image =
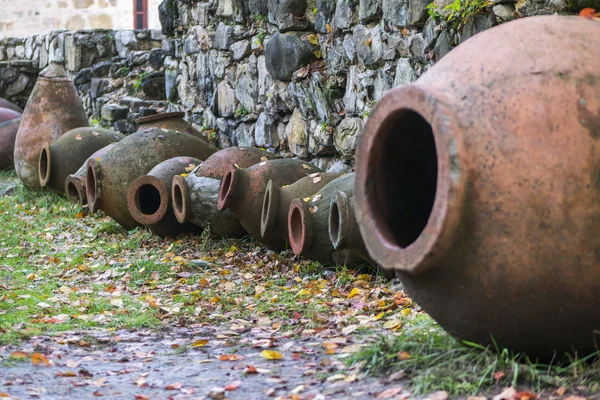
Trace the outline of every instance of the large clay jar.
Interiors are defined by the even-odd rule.
[[[23,111],[19,106],[5,99],[1,98],[0,99],[0,108],[5,108],[13,110],[17,112],[22,113]]]
[[[174,177],[172,187],[173,210],[178,221],[183,224],[190,222],[202,228],[209,227],[213,234],[223,237],[242,237],[248,234],[235,215],[231,210],[219,211],[217,207],[219,191],[221,180],[233,163],[240,168],[247,168],[260,162],[276,158],[273,154],[260,149],[248,147],[231,147],[216,152],[207,159],[195,170],[186,176],[179,175]]]
[[[154,234],[161,237],[170,236],[186,232],[195,232],[201,230],[198,226],[191,223],[179,224],[173,212],[171,203],[171,187],[174,176],[182,174],[188,174],[200,164],[201,160],[191,157],[175,157],[162,162],[156,166],[147,174],[135,180],[129,189],[128,198],[128,205],[129,211],[135,220],[142,225],[147,225]]]
[[[260,232],[262,205],[267,184],[271,180],[281,186],[290,184],[310,174],[321,171],[312,164],[296,159],[275,160],[263,161],[249,168],[242,169],[232,165],[223,179],[219,190],[218,209],[223,210],[229,209],[236,215],[247,232],[257,240],[269,248],[275,250],[283,250],[286,246],[286,242],[272,232],[267,232],[263,237]]]
[[[41,71],[23,113],[15,144],[14,158],[15,168],[18,176],[26,186],[39,187],[38,168],[39,155],[44,142],[52,143],[59,137],[71,129],[89,126],[83,106],[72,80],[68,78],[64,69],[60,64],[52,63],[42,71]]]
[[[136,122],[138,125],[138,131],[155,127],[187,133],[197,137],[206,141],[206,138],[190,124],[184,120],[185,114],[184,112],[169,112],[167,113],[163,113],[137,118]],[[216,146],[213,150],[217,151]]]
[[[0,107],[0,123],[2,123],[21,117],[21,113],[12,109]]]
[[[69,175],[75,173],[90,156],[96,151],[124,138],[123,134],[110,130],[99,128],[84,127],[71,130],[60,137],[53,143],[44,143],[40,153],[38,169],[40,186],[62,192],[65,190],[65,181]]]
[[[205,159],[213,153],[213,148],[204,141],[186,133],[157,128],[152,128],[136,132],[117,143],[112,150],[99,159],[89,159],[86,180],[86,192],[90,211],[94,212],[101,209],[118,223],[128,230],[140,225],[129,213],[127,201],[129,187],[137,178],[148,173],[153,167],[165,160],[178,156],[188,156],[200,159]]]
[[[293,184],[282,187],[278,185],[273,181],[268,182],[262,204],[261,223],[261,237],[271,232],[287,242],[289,237],[287,217],[290,205],[294,198],[310,198],[320,190],[327,184],[342,175],[338,173],[316,173],[299,180]]]
[[[358,221],[370,255],[384,267],[397,270],[410,296],[446,329],[462,339],[548,357],[577,349],[581,355],[597,350],[600,311],[600,46],[590,46],[590,38],[600,37],[600,22],[575,17],[541,16],[515,20],[475,35],[436,63],[416,83],[393,89],[378,102],[366,125],[358,147],[356,191]]]
[[[357,254],[349,250],[335,251],[330,239],[328,231],[329,211],[331,199],[339,191],[352,195],[354,184],[354,174],[351,173],[332,180],[314,195],[309,198],[296,198],[291,201],[288,209],[287,218],[289,242],[294,253],[317,261],[323,264],[345,265],[349,267],[354,267],[364,262]]]
[[[14,165],[13,161],[14,151],[14,147],[16,136],[21,119],[20,118],[16,118],[0,124],[0,170],[10,168]]]
[[[65,192],[68,198],[72,201],[82,206],[87,205],[86,183],[88,159],[100,159],[112,149],[117,142],[114,142],[100,149],[91,155],[74,174],[69,175],[65,180]]]

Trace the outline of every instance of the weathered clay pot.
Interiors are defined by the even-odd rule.
[[[207,143],[189,134],[158,128],[152,128],[134,133],[116,144],[112,150],[99,159],[89,159],[86,180],[86,191],[89,208],[92,213],[100,209],[128,230],[140,225],[130,214],[127,203],[127,196],[130,185],[139,177],[146,174],[155,166],[165,160],[178,156],[187,156],[204,159],[211,155],[214,150]]]
[[[309,176],[305,177],[289,185],[282,187],[271,181],[268,182],[265,192],[262,205],[261,224],[261,235],[263,236],[268,233],[273,233],[288,243],[289,236],[287,219],[290,205],[294,198],[299,198],[303,199],[309,197],[315,194],[327,184],[342,175],[338,173],[316,173]]]
[[[20,118],[16,118],[0,124],[0,170],[10,168],[14,165],[13,160],[15,139],[21,119]]]
[[[136,123],[138,124],[138,131],[155,127],[187,133],[206,141],[206,138],[190,124],[184,120],[185,114],[184,112],[170,112],[164,113],[156,114],[136,119]],[[213,150],[217,151],[216,146]]]
[[[260,233],[262,204],[267,184],[271,179],[278,185],[285,185],[290,184],[310,174],[321,171],[312,164],[295,159],[285,159],[283,160],[275,160],[263,161],[247,169],[241,169],[232,165],[223,179],[219,190],[218,209],[223,210],[229,209],[236,215],[247,232],[270,249],[277,250],[283,250],[286,246],[286,242],[272,232],[267,232],[263,237]]]
[[[27,103],[17,135],[15,145],[14,158],[15,168],[18,176],[26,186],[39,187],[38,168],[39,155],[44,142],[52,143],[59,137],[71,129],[89,126],[85,112],[72,80],[67,77],[64,68],[58,64],[52,63],[41,72]]]
[[[87,205],[87,195],[85,191],[87,172],[87,168],[88,160],[93,159],[100,159],[114,147],[117,142],[113,142],[107,146],[102,148],[87,158],[79,169],[73,174],[69,175],[65,181],[65,192],[67,196],[72,201],[82,206]]]
[[[21,117],[21,113],[17,111],[7,108],[0,107],[0,123],[2,123]]]
[[[369,255],[356,220],[355,211],[355,201],[354,196],[342,191],[333,194],[330,201],[330,205],[328,223],[328,231],[330,240],[332,245],[335,250],[343,250],[347,249],[352,251],[374,267],[381,270],[384,277],[391,279],[395,276],[395,271],[388,269],[380,269],[375,261]]]
[[[542,356],[576,350],[583,354],[595,351],[600,327],[600,75],[600,47],[589,45],[589,37],[600,37],[600,23],[576,17],[542,16],[516,20],[477,34],[447,54],[415,83],[390,90],[372,111],[358,145],[356,190],[357,218],[370,255],[384,267],[397,270],[408,293],[449,332],[465,340],[504,347]]]
[[[190,222],[203,228],[209,226],[212,233],[222,237],[242,237],[248,234],[235,215],[231,210],[219,211],[217,207],[219,189],[221,180],[233,163],[241,168],[247,168],[260,162],[278,157],[261,149],[246,147],[231,147],[216,152],[207,159],[192,173],[186,176],[175,176],[173,180],[172,189],[173,207],[176,218],[181,223]]]
[[[354,187],[354,173],[340,176],[326,185],[307,201],[298,197],[292,200],[288,209],[287,218],[289,237],[289,242],[294,253],[317,261],[323,264],[330,264],[345,265],[349,267],[360,265],[363,261],[357,254],[349,250],[336,251],[330,240],[328,230],[329,211],[331,198],[338,192],[342,191],[351,195]]]
[[[128,202],[129,211],[134,219],[142,225],[147,225],[154,234],[161,237],[170,236],[185,232],[195,232],[201,230],[198,226],[191,223],[180,224],[173,213],[171,202],[171,187],[173,178],[177,175],[189,173],[202,162],[198,159],[191,157],[176,157],[162,162],[156,166],[146,175],[135,180],[129,189]]]
[[[63,135],[51,144],[47,142],[43,144],[40,154],[38,169],[40,186],[49,188],[53,190],[63,192],[65,189],[65,181],[69,175],[75,173],[90,156],[95,152],[114,142],[117,142],[125,137],[123,134],[110,130],[99,128],[85,127],[71,130]]]
[[[1,98],[0,99],[0,108],[5,108],[13,110],[17,112],[22,113],[23,111],[20,107],[13,103],[5,99]]]

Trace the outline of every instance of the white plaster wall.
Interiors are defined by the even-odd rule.
[[[114,29],[133,29],[133,0],[0,0],[0,38],[26,36],[37,34],[47,33],[53,30],[62,29],[74,30],[99,28]],[[148,0],[148,28],[155,29],[160,29],[160,24],[158,16],[158,6],[162,0]]]

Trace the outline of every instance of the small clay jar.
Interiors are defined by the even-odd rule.
[[[86,180],[86,190],[89,208],[91,212],[102,210],[126,229],[131,229],[140,225],[132,216],[129,211],[127,199],[129,188],[137,178],[146,174],[155,166],[165,160],[178,156],[186,156],[204,159],[210,156],[213,152],[213,148],[204,141],[186,133],[157,128],[151,128],[146,130],[136,132],[117,143],[112,150],[99,159],[89,159]]]
[[[231,147],[216,152],[207,159],[195,170],[186,176],[175,176],[173,180],[172,191],[173,207],[176,218],[181,224],[189,222],[203,228],[209,227],[212,233],[221,237],[242,237],[248,234],[235,215],[231,210],[219,211],[217,207],[219,189],[222,177],[226,174],[230,166],[234,164],[241,168],[248,168],[260,162],[278,157],[261,149],[246,147]]]
[[[67,75],[61,64],[52,63],[41,71],[24,110],[15,143],[14,154],[14,160],[16,173],[24,185],[31,187],[40,187],[38,169],[38,164],[40,152],[44,142],[52,143],[65,133],[72,129],[89,126],[88,120],[80,98],[72,80]]]
[[[109,152],[117,142],[113,142],[92,154],[75,173],[68,176],[65,180],[65,192],[68,198],[72,201],[82,206],[87,205],[86,183],[87,169],[87,164],[89,159],[99,159]]]
[[[345,265],[349,267],[356,267],[364,262],[357,254],[349,250],[335,250],[329,237],[328,227],[331,198],[337,193],[341,191],[349,194],[353,194],[354,182],[354,173],[344,175],[330,182],[309,199],[296,198],[291,201],[288,211],[287,219],[290,245],[295,254],[318,261],[322,264]]]
[[[287,185],[321,170],[312,164],[296,159],[275,160],[263,161],[249,168],[242,169],[232,165],[222,181],[219,192],[218,209],[222,211],[229,209],[236,215],[247,232],[270,249],[277,250],[283,250],[286,246],[286,242],[272,232],[266,232],[264,236],[261,235],[261,221],[262,205],[267,184],[271,179],[278,185]]]
[[[16,118],[0,124],[0,170],[7,169],[13,167],[14,147],[16,136],[21,119],[20,118]]]
[[[171,189],[173,178],[181,174],[188,174],[200,164],[201,160],[191,157],[176,157],[162,162],[156,166],[146,175],[136,179],[129,189],[128,198],[128,207],[132,216],[138,223],[148,226],[152,233],[160,237],[173,236],[180,233],[189,232],[196,232],[200,230],[199,226],[189,223],[180,224],[174,215],[171,203]]]
[[[53,143],[44,142],[40,154],[38,168],[40,186],[45,187],[57,191],[64,192],[65,188],[65,181],[69,175],[75,173],[88,158],[96,151],[114,142],[119,141],[125,137],[123,134],[110,130],[99,128],[86,127],[74,129],[64,134]]]
[[[261,236],[271,232],[288,242],[289,238],[288,225],[287,219],[290,205],[294,198],[308,198],[315,194],[327,184],[342,175],[338,173],[321,173],[319,172],[303,178],[290,185],[282,187],[271,181],[267,184],[263,201],[261,219]]]

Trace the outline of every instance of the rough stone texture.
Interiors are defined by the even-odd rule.
[[[274,117],[270,115],[266,112],[262,112],[259,116],[256,122],[254,130],[255,140],[256,146],[266,148],[273,148],[275,149],[279,148],[279,139],[277,129],[277,123]]]
[[[275,79],[289,81],[292,77],[294,72],[316,58],[314,54],[315,46],[293,34],[283,34],[277,33],[269,39],[265,48],[266,66],[267,70]]]
[[[127,118],[128,112],[129,111],[128,107],[116,105],[117,104],[107,104],[102,107],[102,118],[108,121],[116,121]]]
[[[344,159],[348,160],[352,159],[358,142],[359,134],[362,128],[363,123],[360,118],[350,117],[343,120],[338,127],[334,135],[334,141],[336,149]]]
[[[227,25],[221,22],[218,26],[215,34],[214,41],[214,48],[222,50],[228,50],[231,43],[233,32],[233,27]]]
[[[383,18],[391,24],[398,26],[409,26],[422,25],[427,16],[426,6],[432,1],[430,0],[382,0],[382,8]]]
[[[285,136],[286,136],[289,148],[292,153],[301,158],[307,158],[308,154],[308,126],[306,121],[297,107],[293,112],[292,116],[286,128]]]

